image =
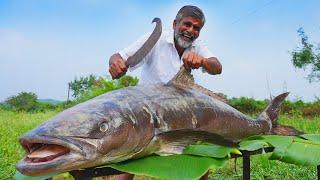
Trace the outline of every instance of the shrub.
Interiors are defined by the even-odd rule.
[[[134,86],[138,84],[138,78],[130,76],[124,76],[119,79],[115,80],[109,80],[105,78],[101,77],[96,77],[92,75],[88,76],[90,77],[80,77],[80,80],[75,79],[75,80],[71,82],[76,82],[77,86],[82,87],[86,87],[84,88],[80,88],[81,90],[76,93],[76,98],[72,101],[65,102],[60,105],[60,107],[67,108],[71,107],[77,104],[88,100],[105,93],[111,91],[119,89],[125,87],[130,86]],[[90,86],[87,86],[87,81],[89,81],[90,79]],[[81,85],[81,83],[83,83],[86,85]]]
[[[265,108],[267,104],[265,101],[258,100],[252,99],[254,98],[241,97],[239,98],[233,98],[229,100],[229,105],[230,105],[240,111],[244,113],[250,114],[254,114],[261,113]]]
[[[44,112],[50,110],[57,110],[59,106],[59,105],[52,104],[52,103],[43,102],[39,102],[38,101],[37,106],[35,111],[40,112]]]
[[[26,111],[28,112],[35,111],[37,107],[38,102],[37,101],[37,96],[35,93],[29,92],[22,92],[18,94],[19,95],[9,97],[9,98],[5,101],[11,109],[18,111]]]
[[[5,110],[11,110],[10,106],[8,104],[4,103],[0,103],[0,109]]]

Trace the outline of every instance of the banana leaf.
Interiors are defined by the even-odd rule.
[[[320,143],[311,141],[312,140],[306,140],[299,138],[294,138],[292,142],[287,147],[277,148],[277,146],[270,157],[271,160],[279,160],[283,162],[299,165],[308,166],[315,166],[320,165]]]
[[[14,177],[15,180],[41,180],[50,178],[59,174],[60,173],[55,173],[42,176],[27,176],[22,174],[18,171],[16,171]]]
[[[302,137],[306,139],[310,140],[314,142],[320,143],[320,134],[303,134],[305,135],[300,135],[300,137]]]
[[[242,154],[241,153],[237,148],[221,146],[222,145],[210,144],[196,144],[194,145],[190,145],[185,148],[183,152],[183,154],[188,154],[192,155],[205,156],[217,158],[225,158],[230,156],[230,153],[238,154]]]
[[[240,147],[239,149],[242,150],[252,151],[263,148],[268,147],[269,147],[269,145],[266,141],[262,140],[244,140],[239,143]]]
[[[128,172],[134,174],[154,177],[164,179],[199,179],[203,175],[210,169],[212,169],[224,166],[228,159],[229,158],[220,159],[216,158],[196,156],[190,155],[185,155],[181,155],[159,156],[150,156],[143,158],[135,160],[131,160],[115,164],[108,165],[108,166],[123,172]]]

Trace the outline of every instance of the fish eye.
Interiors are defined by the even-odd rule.
[[[99,128],[101,132],[106,132],[108,129],[109,128],[107,123],[106,122],[102,122],[104,123],[101,123]]]

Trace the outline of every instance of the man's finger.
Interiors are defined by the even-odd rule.
[[[195,67],[197,70],[201,65],[201,56],[197,56],[196,58]]]
[[[185,53],[187,54],[184,54],[183,59],[182,57],[183,63],[186,69],[189,69],[188,61],[189,57],[189,53]]]
[[[197,69],[198,59],[198,58],[197,54],[193,53],[192,66],[192,68]]]
[[[194,68],[194,66],[195,54],[194,53],[190,53],[189,62],[188,61],[189,65],[188,63],[189,67]]]
[[[118,64],[114,64],[113,67],[113,71],[116,79],[118,77],[119,75],[120,74],[123,72],[119,66]]]
[[[111,68],[110,67],[109,71],[111,75],[112,79],[115,79],[116,75],[114,72],[115,71]]]
[[[124,71],[128,70],[127,69],[127,68],[124,62],[120,62],[122,63],[119,63],[120,68]]]
[[[189,53],[185,53],[187,54],[184,54],[182,58],[184,63],[186,62],[186,61],[189,57]]]

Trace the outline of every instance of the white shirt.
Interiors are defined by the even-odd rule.
[[[171,80],[174,76],[179,70],[183,63],[174,45],[174,38],[173,31],[164,31],[158,41],[152,49],[140,63],[131,69],[132,70],[142,65],[141,78],[139,84],[160,83],[160,82],[165,83]],[[151,33],[147,33],[132,44],[128,47],[124,49],[119,52],[120,56],[126,61],[128,57],[132,56],[143,44],[147,39]],[[213,57],[213,55],[205,45],[200,40],[196,39],[192,44],[191,47],[187,48],[184,52],[193,51],[206,58]]]

